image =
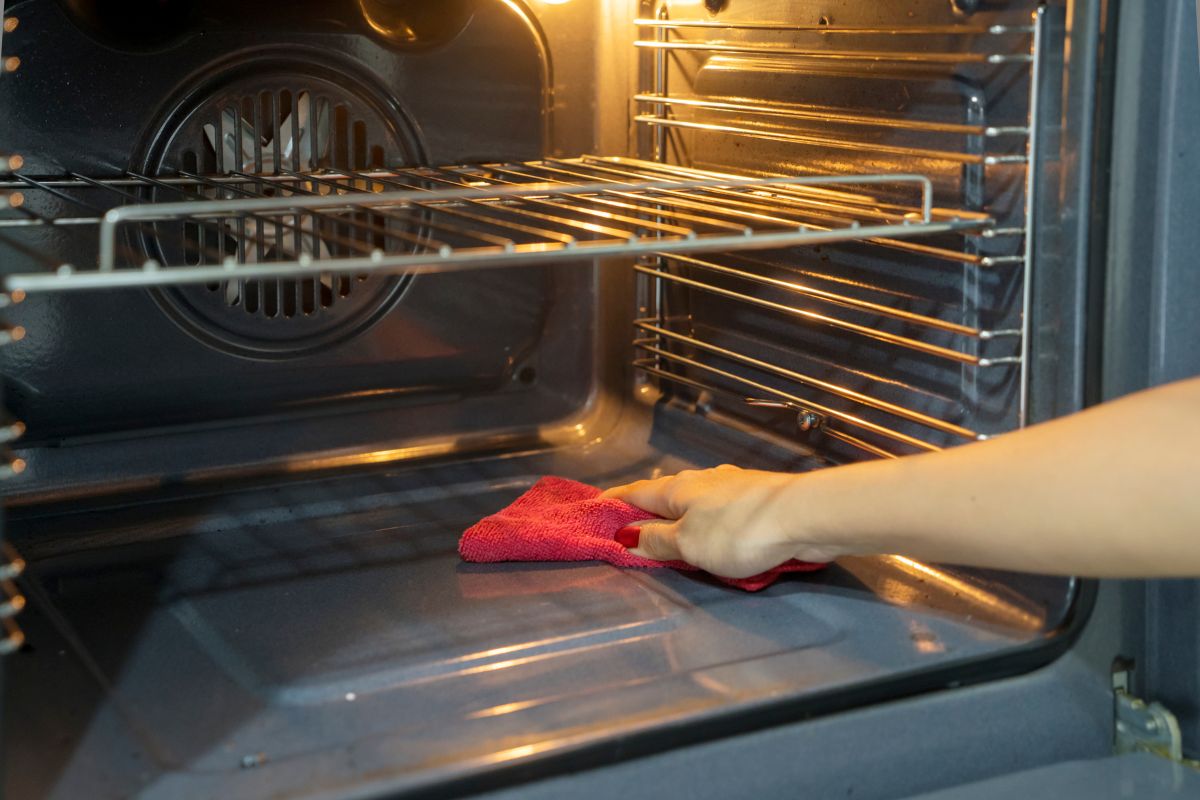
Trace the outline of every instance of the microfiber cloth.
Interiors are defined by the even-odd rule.
[[[617,532],[632,523],[649,519],[656,516],[620,500],[599,497],[601,490],[583,483],[552,476],[543,478],[506,508],[480,521],[465,531],[459,542],[459,554],[467,562],[540,561],[572,561],[601,560],[621,567],[666,568],[694,571],[699,568],[681,561],[660,562],[636,556],[615,539]],[[826,565],[792,560],[771,570],[752,577],[737,579],[715,576],[729,585],[748,591],[758,591],[772,584],[782,573],[813,571]]]

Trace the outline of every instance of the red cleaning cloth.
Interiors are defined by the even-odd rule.
[[[699,569],[682,561],[659,562],[636,556],[615,540],[616,533],[627,525],[656,517],[621,500],[600,498],[601,489],[559,477],[544,477],[508,507],[480,521],[464,532],[459,543],[459,554],[467,562],[542,561],[574,561],[599,560],[623,567],[659,568],[664,567],[693,571]],[[722,582],[747,591],[758,591],[772,584],[782,573],[814,571],[826,565],[792,560],[771,570],[749,578],[736,579],[717,576]]]

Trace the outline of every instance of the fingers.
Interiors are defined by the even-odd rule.
[[[678,523],[665,521],[648,521],[641,524],[638,546],[630,550],[632,554],[653,560],[660,561],[682,560],[679,552],[677,531]]]
[[[669,490],[675,476],[639,481],[607,490],[600,496],[621,500],[660,517],[675,518],[681,515],[678,509],[674,509],[670,499]]]

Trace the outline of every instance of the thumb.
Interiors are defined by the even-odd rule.
[[[637,547],[630,550],[632,554],[653,560],[660,561],[681,560],[677,537],[678,529],[678,521],[652,520],[639,525],[640,533]]]

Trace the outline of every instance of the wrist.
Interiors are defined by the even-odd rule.
[[[829,561],[842,556],[866,554],[871,551],[856,517],[856,509],[861,507],[864,495],[847,487],[846,472],[850,467],[835,467],[812,472],[790,475],[788,484],[784,490],[785,528],[793,558],[809,561]]]

